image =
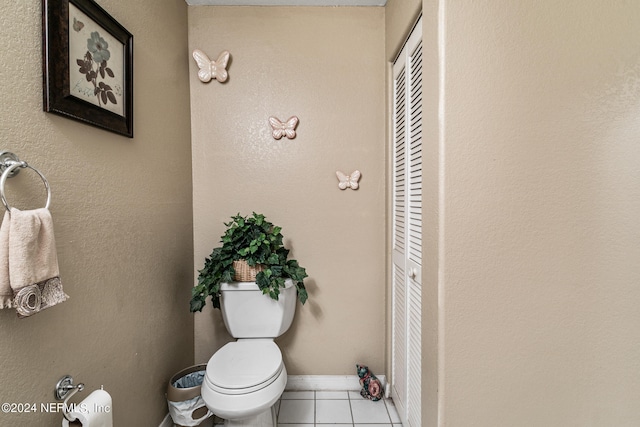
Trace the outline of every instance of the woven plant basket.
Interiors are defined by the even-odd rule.
[[[256,276],[259,272],[264,270],[264,266],[259,264],[255,266],[249,266],[247,262],[243,259],[239,260],[233,262],[233,267],[235,271],[234,280],[240,282],[252,282],[256,280]]]

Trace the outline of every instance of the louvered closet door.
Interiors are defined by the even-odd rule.
[[[422,27],[420,18],[393,67],[394,82],[393,87],[393,210],[392,300],[392,394],[399,413],[405,426],[421,427],[421,274],[422,254],[422,42]]]

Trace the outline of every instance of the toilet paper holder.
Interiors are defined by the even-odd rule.
[[[66,401],[76,393],[84,390],[84,384],[80,383],[76,385],[73,384],[73,378],[69,375],[65,375],[57,382],[54,394],[56,399],[59,401]]]
[[[84,390],[84,384],[80,383],[76,385],[73,384],[73,378],[69,375],[65,375],[57,382],[54,394],[56,399],[60,401],[64,401],[63,416],[69,421],[74,421],[68,412],[68,408],[67,403],[70,398],[78,392]]]

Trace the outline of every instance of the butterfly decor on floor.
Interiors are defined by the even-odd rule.
[[[286,122],[282,122],[277,118],[273,116],[269,118],[269,122],[272,129],[272,135],[274,139],[281,139],[284,135],[289,139],[295,138],[296,134],[295,129],[299,121],[297,117],[295,116],[290,117]]]
[[[340,171],[336,171],[336,175],[339,181],[338,186],[342,191],[349,188],[356,190],[360,187],[358,182],[361,176],[361,172],[357,170],[348,175],[347,175]]]
[[[228,73],[226,69],[229,60],[230,54],[228,51],[223,51],[218,57],[216,61],[212,61],[205,53],[198,49],[193,50],[193,56],[199,68],[198,75],[199,79],[203,82],[206,83],[213,79],[214,79],[220,82],[225,82],[228,77]]]

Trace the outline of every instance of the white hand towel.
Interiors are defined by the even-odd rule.
[[[8,211],[5,211],[4,219],[0,228],[0,309],[13,307],[13,291],[10,284],[9,273],[9,247],[10,217]]]
[[[66,300],[68,296],[64,293],[60,279],[53,227],[53,223],[50,212],[46,208],[24,211],[12,207],[10,215],[6,214],[0,231],[0,256],[5,256],[5,242],[1,239],[5,238],[5,223],[8,227],[8,247],[7,251],[8,261],[0,259],[0,292],[0,296],[6,295],[5,273],[4,266],[8,265],[8,277],[10,286],[13,293],[13,307],[15,307],[19,317],[27,317]]]

